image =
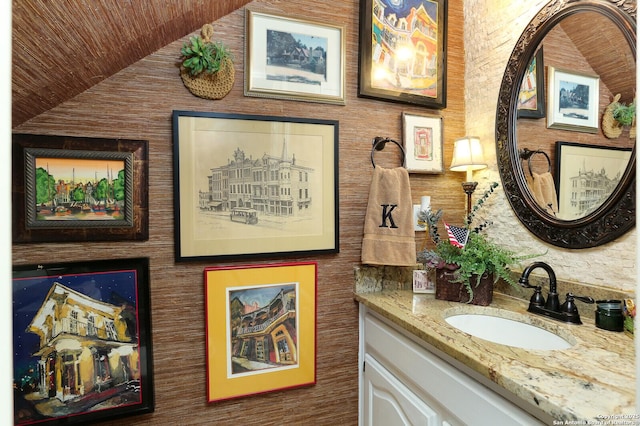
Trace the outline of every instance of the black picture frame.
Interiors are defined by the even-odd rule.
[[[555,179],[556,190],[558,199],[558,210],[557,217],[563,220],[582,220],[597,213],[610,202],[610,197],[618,187],[632,157],[632,148],[628,148],[605,146],[572,142],[558,141],[555,147],[556,170]]]
[[[12,134],[12,199],[13,243],[91,241],[148,240],[148,141],[139,140],[20,134]],[[42,201],[40,181],[44,173],[49,179],[47,202]],[[81,175],[80,169],[94,164],[96,169]],[[75,191],[79,187],[84,197],[75,199]],[[103,187],[104,199],[97,195],[99,187]],[[53,163],[58,164],[55,172]]]
[[[359,97],[426,106],[430,108],[441,109],[446,108],[446,58],[447,12],[448,4],[447,0],[405,0],[400,7],[387,0],[361,0],[360,6],[359,63],[359,82],[358,93]],[[415,28],[404,28],[405,22],[417,22]],[[416,19],[403,19],[412,13]],[[405,46],[400,44],[405,40]],[[427,29],[426,33],[420,29]]]
[[[339,121],[300,118],[186,111],[173,111],[174,173],[175,261],[221,260],[335,253],[339,252],[338,177],[338,149]]]
[[[13,296],[14,410],[15,425],[38,424],[49,425],[86,424],[126,416],[149,413],[154,411],[153,369],[149,285],[149,258],[131,258],[83,262],[49,263],[13,266],[12,292]]]
[[[545,77],[544,58],[543,47],[540,47],[529,63],[521,84],[517,104],[517,114],[518,118],[542,118],[546,117],[546,99],[544,75]]]

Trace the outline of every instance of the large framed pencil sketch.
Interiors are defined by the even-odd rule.
[[[333,120],[179,111],[173,111],[174,138],[175,242],[176,260],[219,259],[297,255],[313,253],[334,253],[338,251],[338,122]]]

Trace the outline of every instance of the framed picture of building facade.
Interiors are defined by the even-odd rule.
[[[527,68],[520,87],[517,103],[517,114],[518,118],[541,118],[545,117],[545,92],[544,75],[545,73],[543,47],[540,47],[536,53],[531,59]]]
[[[149,262],[147,258],[101,260],[88,262],[39,264],[14,266],[12,283],[13,305],[13,329],[14,425],[28,425],[90,424],[113,418],[148,413],[154,411],[150,309],[149,304]]]
[[[570,142],[556,142],[556,184],[558,199],[558,211],[557,218],[565,220],[576,220],[589,215],[601,207],[617,187],[626,169],[632,155],[632,148],[611,147]]]
[[[13,134],[13,171],[12,194],[13,241],[17,243],[34,242],[129,240],[148,240],[148,154],[147,141],[116,139],[20,134]]]
[[[247,10],[245,28],[245,69],[244,92],[245,96],[252,96],[340,104],[345,104],[345,28],[326,22],[321,23],[302,19],[262,13]]]
[[[286,389],[314,385],[316,380],[316,298],[317,266],[316,262],[298,262],[273,264],[213,267],[205,269],[206,334],[207,350],[207,400],[211,402]]]
[[[400,2],[392,0],[361,0],[360,5],[359,90],[358,96],[426,106],[441,109],[446,107],[446,54],[447,0],[407,0]]]
[[[599,118],[599,77],[570,71],[561,70],[549,65],[548,75],[547,127],[551,128],[591,133],[597,133],[599,128],[598,122]]]
[[[177,260],[219,259],[297,255],[315,253],[334,253],[338,251],[338,121],[282,117],[173,111],[174,136],[175,246]]]

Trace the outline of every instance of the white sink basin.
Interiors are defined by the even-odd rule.
[[[558,350],[570,348],[573,344],[554,333],[536,326],[515,320],[490,315],[474,314],[457,314],[445,318],[446,322],[458,329],[464,332],[486,340],[504,345],[526,349],[547,350]]]

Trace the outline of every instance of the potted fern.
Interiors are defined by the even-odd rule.
[[[456,228],[444,223],[448,234],[457,234],[445,240],[440,238],[438,223],[442,216],[442,209],[435,212],[428,211],[419,213],[419,220],[427,226],[429,236],[436,247],[432,249],[424,249],[418,253],[418,260],[424,264],[426,268],[436,269],[436,298],[487,306],[492,302],[493,284],[501,279],[515,287],[519,286],[512,276],[510,267],[518,265],[522,261],[539,255],[519,255],[492,242],[481,232],[492,223],[485,221],[473,227],[474,220],[479,210],[498,185],[495,181],[476,203],[467,217],[463,228]]]

